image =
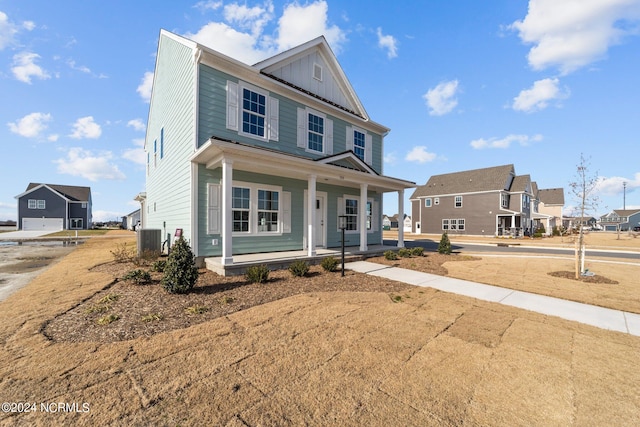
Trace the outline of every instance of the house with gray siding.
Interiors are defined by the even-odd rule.
[[[16,196],[18,208],[18,230],[36,230],[51,231],[87,229],[92,228],[92,204],[91,191],[89,187],[34,183],[30,183],[24,192]]]
[[[382,244],[382,195],[387,192],[398,193],[398,210],[402,213],[403,190],[416,186],[413,182],[386,176],[383,172],[383,147],[388,128],[371,120],[323,36],[251,66],[240,62],[198,43],[162,29],[159,39],[145,145],[147,158],[145,198],[142,216],[143,228],[160,229],[162,236],[171,241],[178,228],[189,242],[198,260],[215,256],[224,265],[233,265],[235,255],[304,249],[309,257],[315,256],[317,248],[339,247],[341,243],[340,216],[345,219],[346,244],[366,251],[368,245]]]
[[[637,227],[640,227],[640,209],[616,209],[600,217],[600,224],[605,231],[637,231]]]
[[[516,175],[514,164],[430,176],[426,184],[417,188],[410,198],[412,206],[412,233],[439,234],[443,233],[488,236],[497,236],[520,237],[534,230],[536,225],[536,217],[540,219],[537,200],[534,193],[537,187],[529,175]]]

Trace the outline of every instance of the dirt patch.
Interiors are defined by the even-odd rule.
[[[570,279],[586,283],[603,284],[619,284],[619,282],[607,278],[603,276],[594,274],[593,276],[581,275],[576,279],[575,272],[569,271],[557,271],[553,272],[548,273],[550,276],[563,278]]]
[[[434,274],[445,276],[449,273],[443,264],[447,262],[472,261],[478,261],[482,258],[466,255],[459,255],[457,254],[447,255],[436,253],[430,253],[423,256],[402,257],[396,260],[389,260],[382,256],[370,258],[366,260],[395,267],[404,268]]]
[[[224,277],[202,268],[199,272],[199,278],[192,292],[180,295],[167,293],[159,284],[163,274],[151,272],[152,280],[149,284],[138,285],[129,280],[120,280],[126,273],[140,267],[130,263],[109,262],[91,270],[98,272],[106,272],[114,277],[114,282],[87,300],[49,322],[42,331],[50,339],[57,342],[111,342],[146,337],[173,330],[185,328],[239,311],[295,295],[306,293],[340,291],[369,292],[397,292],[413,288],[406,284],[347,271],[343,278],[339,272],[326,272],[319,266],[312,266],[306,277],[295,277],[287,270],[271,272],[268,282],[263,284],[248,283],[243,276]]]

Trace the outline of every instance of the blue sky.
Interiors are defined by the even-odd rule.
[[[598,177],[599,214],[623,207],[623,182],[626,182],[626,208],[640,208],[640,0],[454,0],[404,1],[371,0],[364,2],[337,0],[299,2],[283,1],[90,1],[0,0],[0,135],[2,154],[0,197],[0,220],[17,219],[15,196],[23,192],[29,182],[91,186],[95,221],[115,219],[136,209],[133,199],[145,186],[143,143],[158,35],[161,28],[183,35],[249,64],[324,34],[371,118],[392,129],[385,141],[385,174],[424,184],[431,175],[514,163],[517,174],[530,174],[541,188],[565,187],[566,211],[577,204],[568,191],[582,152],[589,161],[589,174]],[[397,212],[397,198],[385,197],[385,214]]]

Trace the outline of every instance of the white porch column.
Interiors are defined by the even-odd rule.
[[[366,208],[367,204],[367,190],[368,186],[365,182],[360,185],[360,199],[358,212],[359,214],[360,243],[360,251],[367,251],[368,248],[367,243],[367,226],[366,222],[367,218],[367,212]]]
[[[405,245],[404,244],[404,189],[398,191],[398,241],[397,246],[402,249]]]
[[[222,252],[221,265],[229,265],[233,264],[232,247],[233,216],[232,211],[232,194],[233,172],[233,162],[228,159],[222,159],[222,227],[221,231],[222,247]]]
[[[316,182],[317,178],[316,175],[308,175],[307,208],[308,216],[307,233],[307,253],[308,257],[312,257],[316,256]]]

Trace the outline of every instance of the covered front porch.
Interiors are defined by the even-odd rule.
[[[322,259],[328,257],[334,257],[341,260],[341,248],[317,248],[314,256],[309,256],[306,250],[289,251],[277,252],[235,255],[233,264],[222,264],[222,257],[213,257],[205,258],[205,264],[206,268],[218,274],[225,276],[240,275],[244,274],[249,267],[259,265],[266,265],[272,270],[286,269],[292,263],[298,260],[303,260],[312,265],[321,263]],[[382,255],[385,251],[398,249],[398,246],[374,245],[370,245],[365,251],[361,251],[358,246],[345,247],[345,262],[361,260],[371,257]]]

